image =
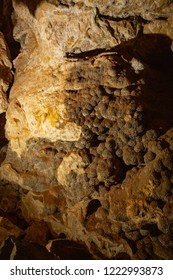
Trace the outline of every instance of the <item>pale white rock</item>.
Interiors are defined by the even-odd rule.
[[[143,63],[135,58],[132,58],[131,63],[132,66],[135,71],[136,74],[139,74],[139,72],[144,70],[144,66]]]
[[[63,185],[67,185],[67,175],[71,172],[69,171],[73,171],[78,174],[83,174],[85,173],[84,168],[85,165],[81,157],[77,154],[72,153],[69,155],[64,157],[60,165],[57,170],[57,178],[58,182],[62,184]]]

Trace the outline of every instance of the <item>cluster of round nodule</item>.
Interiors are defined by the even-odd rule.
[[[78,124],[82,126],[82,137],[76,144],[77,148],[97,149],[101,143],[103,145],[102,150],[102,156],[111,153],[120,158],[122,158],[126,165],[136,165],[142,160],[141,158],[143,153],[142,136],[144,132],[142,107],[139,105],[135,96],[121,94],[121,90],[111,90],[108,94],[104,88],[98,88],[96,89],[90,89],[73,94],[70,94],[68,99],[66,101],[68,108],[68,112],[71,119]],[[107,149],[107,148],[111,142],[111,151]]]
[[[102,183],[106,186],[117,183],[122,182],[126,172],[129,168],[129,166],[134,166],[146,164],[154,160],[157,170],[159,167],[159,163],[160,159],[156,159],[159,147],[158,135],[154,129],[146,130],[145,123],[145,114],[139,98],[140,90],[140,86],[139,84],[131,90],[130,86],[122,89],[115,89],[101,86],[82,89],[69,92],[66,99],[66,106],[70,119],[82,127],[82,135],[79,141],[76,141],[72,147],[78,150],[78,151],[83,150],[88,157],[89,160],[86,169],[87,177],[91,185],[96,185]]]

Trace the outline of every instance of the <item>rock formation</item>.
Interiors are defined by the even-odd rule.
[[[12,79],[11,65],[4,37],[0,34],[0,77],[1,81],[0,96],[0,113],[5,112],[6,120],[2,122],[2,131],[5,123],[5,136],[2,132],[0,184],[0,258],[22,259],[30,247],[34,255],[27,254],[27,258],[46,259],[74,259],[78,256],[85,259],[173,259],[172,225],[173,189],[173,88],[172,74],[173,64],[172,40],[173,1],[154,1],[103,1],[53,0],[41,1],[13,0],[8,2],[13,24],[13,37],[7,36],[14,69],[14,80],[8,93],[8,103],[5,94]],[[3,9],[4,13],[2,20],[9,17],[8,9]],[[20,43],[20,51],[16,57],[18,46],[13,40]]]

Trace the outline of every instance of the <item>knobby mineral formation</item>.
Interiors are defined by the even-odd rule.
[[[0,237],[1,258],[19,259],[25,257],[25,253],[30,247],[34,254],[27,258],[77,258],[112,259],[173,259],[172,227],[173,223],[173,108],[173,87],[172,74],[173,64],[172,39],[173,1],[88,1],[69,0],[59,1],[41,1],[13,0],[12,20],[14,25],[13,34],[15,40],[20,43],[20,52],[13,62],[15,70],[13,86],[10,91],[8,109],[5,94],[11,80],[11,65],[3,36],[0,37],[0,77],[1,81],[0,96],[0,111],[6,113],[5,131],[8,144],[1,149],[0,156],[1,161],[0,174],[1,181],[0,194]],[[4,244],[16,248],[11,252],[5,253]]]

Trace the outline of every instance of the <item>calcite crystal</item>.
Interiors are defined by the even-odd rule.
[[[0,171],[2,189],[6,186],[12,193],[13,206],[3,210],[3,219],[9,219],[9,213],[14,213],[16,207],[16,219],[14,224],[15,234],[11,225],[11,235],[4,233],[1,248],[5,241],[15,243],[14,239],[8,239],[13,234],[18,241],[15,246],[27,251],[28,242],[44,248],[43,255],[36,254],[32,258],[66,258],[62,252],[69,252],[69,258],[75,258],[78,250],[83,252],[83,258],[106,259],[173,259],[172,226],[173,218],[170,213],[173,206],[172,196],[173,180],[173,124],[172,97],[173,85],[172,78],[173,54],[171,50],[172,38],[171,22],[173,15],[173,1],[75,1],[70,0],[56,1],[35,1],[13,0],[14,39],[20,43],[21,49],[19,55],[12,61],[15,68],[14,82],[10,91],[5,130],[8,141],[8,148],[1,151],[2,157]],[[9,205],[9,192],[4,195]],[[22,257],[20,252],[18,256],[9,255],[14,259]],[[4,220],[0,220],[0,226],[4,227]],[[5,206],[1,199],[0,210]]]

